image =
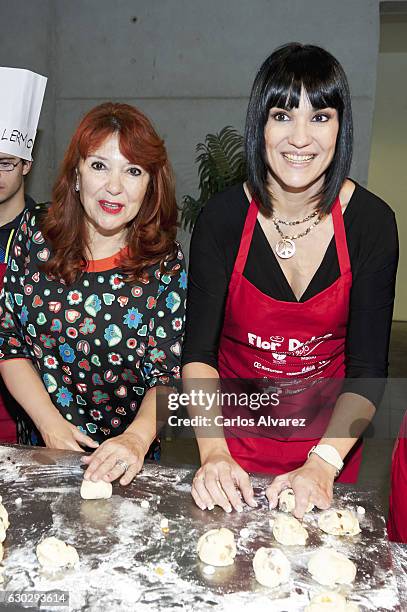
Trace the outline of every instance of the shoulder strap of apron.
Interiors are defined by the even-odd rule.
[[[351,270],[351,266],[347,244],[345,229],[339,196],[337,197],[332,209],[332,215],[334,227],[334,233],[336,245],[338,259],[341,275],[343,275]]]
[[[252,238],[253,233],[257,218],[258,211],[258,207],[254,199],[252,199],[246,217],[237,257],[234,266],[234,270],[240,274],[243,274]]]
[[[332,209],[332,215],[334,227],[334,233],[338,259],[341,275],[346,273],[351,270],[350,260],[349,255],[343,218],[339,197],[337,197]],[[258,212],[258,206],[253,198],[249,207],[244,226],[238,253],[235,263],[234,270],[239,273],[243,274],[250,246]]]

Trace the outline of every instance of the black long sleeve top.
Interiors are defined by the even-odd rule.
[[[360,394],[378,405],[385,385],[378,382],[386,378],[388,367],[388,351],[394,299],[395,281],[398,259],[398,242],[395,215],[389,206],[379,198],[361,186],[357,185],[344,213],[344,221],[353,277],[346,345],[346,366],[347,390]],[[203,362],[217,369],[218,346],[223,323],[225,306],[229,283],[238,251],[249,203],[241,184],[214,196],[201,211],[195,226],[191,242],[186,327],[182,365],[192,362]],[[260,225],[257,220],[243,276],[263,293],[277,300],[297,301],[289,285]],[[340,275],[336,246],[333,237],[318,269],[299,301],[304,302],[330,286]],[[366,379],[377,379],[377,384],[368,383]]]

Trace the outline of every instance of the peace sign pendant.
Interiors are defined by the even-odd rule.
[[[294,241],[288,238],[284,238],[279,241],[276,245],[275,249],[276,253],[280,258],[285,259],[291,258],[295,254],[296,250]]]

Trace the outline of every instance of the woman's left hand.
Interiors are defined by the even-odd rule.
[[[328,509],[332,503],[333,495],[333,485],[336,473],[336,468],[332,466],[313,453],[308,459],[303,466],[285,474],[276,477],[266,491],[266,495],[269,501],[270,508],[275,508],[278,502],[278,496],[281,491],[287,488],[292,488],[295,495],[295,508],[293,513],[296,518],[301,519],[305,513],[307,507],[310,502],[321,509]]]
[[[120,485],[128,485],[142,468],[144,462],[144,458],[148,450],[148,446],[142,438],[136,433],[127,431],[122,434],[107,440],[100,445],[98,449],[91,454],[83,457],[82,462],[89,465],[84,475],[84,479],[95,481],[103,480],[109,482],[120,478]]]

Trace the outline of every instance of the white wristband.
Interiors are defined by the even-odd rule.
[[[331,445],[325,444],[320,444],[322,445],[313,446],[308,453],[308,458],[313,452],[329,464],[333,466],[338,470],[336,476],[338,476],[343,467],[344,464],[336,448]]]

